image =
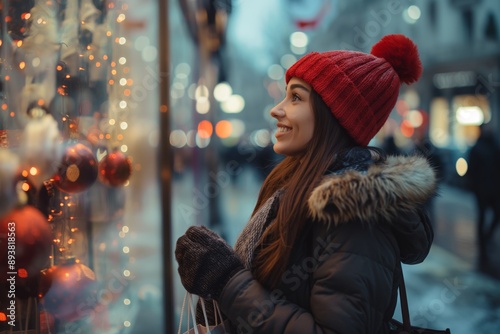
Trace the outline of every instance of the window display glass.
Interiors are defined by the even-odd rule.
[[[0,124],[0,265],[0,333],[162,333],[164,327],[162,233],[162,194],[158,174],[158,153],[160,142],[160,101],[161,80],[158,12],[162,6],[157,1],[119,0],[6,0],[1,3]]]

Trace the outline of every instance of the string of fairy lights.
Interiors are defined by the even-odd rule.
[[[133,162],[133,157],[124,155],[128,151],[127,138],[127,129],[129,128],[130,102],[133,96],[134,82],[127,54],[132,50],[131,43],[124,35],[125,30],[123,26],[127,21],[128,4],[116,1],[107,3],[107,18],[103,24],[106,28],[105,35],[107,48],[91,43],[80,49],[78,75],[84,74],[88,77],[91,71],[98,76],[105,76],[106,87],[108,96],[107,114],[101,113],[89,127],[87,139],[90,143],[95,144],[107,154],[97,155],[98,164],[113,153],[119,154],[137,171],[141,169],[141,164]],[[89,254],[76,254],[75,244],[81,242],[82,233],[81,220],[85,219],[85,212],[81,210],[83,202],[81,193],[62,192],[52,200],[48,220],[52,227],[53,239],[53,253],[50,258],[52,266],[68,258],[75,258],[75,263],[87,262]],[[96,247],[97,251],[103,253],[112,246],[119,250],[122,259],[120,273],[127,281],[135,277],[129,265],[135,261],[132,250],[128,243],[131,229],[123,223],[123,218],[115,220],[115,237],[107,244]],[[35,70],[43,65],[43,59],[34,56],[28,61],[24,59],[8,61],[3,53],[2,66],[2,81],[6,83],[21,75],[27,75],[31,68]],[[3,94],[0,106],[0,112],[8,114],[12,124],[19,126],[17,121],[25,118],[26,110],[15,110],[9,103],[7,94]],[[68,125],[66,129],[71,134],[82,130],[82,120],[63,114],[57,123]],[[32,186],[27,179],[39,173],[36,165],[22,171],[21,175],[25,178],[21,185],[23,191],[28,192]],[[31,113],[28,117],[42,116],[51,110],[47,109],[48,101],[40,96],[32,107],[45,108],[39,115]],[[112,298],[121,298],[121,304],[130,310],[133,305],[132,297],[120,291],[120,295]],[[121,311],[123,328],[132,327],[131,313]],[[14,55],[23,50],[23,40],[13,40],[10,46]],[[72,73],[65,73],[64,64],[58,63],[55,69],[68,80],[72,79]],[[109,185],[129,186],[128,176],[114,182],[104,180]],[[54,93],[63,96],[68,96],[67,88],[64,83],[58,87],[54,87]],[[55,17],[38,17],[36,24],[41,25],[49,24],[48,20]],[[23,13],[20,18],[27,23],[32,17],[31,13]],[[54,2],[46,1],[48,8],[54,10]],[[2,35],[0,46],[5,46]],[[87,22],[81,21],[81,27],[85,26]],[[7,15],[4,20],[8,21],[12,19]],[[63,42],[59,47],[65,47]],[[101,303],[108,303],[106,299]],[[66,139],[72,139],[71,135]]]

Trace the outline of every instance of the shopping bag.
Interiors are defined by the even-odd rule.
[[[200,297],[200,302],[202,309],[205,322],[205,325],[199,324],[196,323],[196,317],[195,304],[193,301],[192,294],[186,293],[183,303],[181,311],[178,333],[179,334],[181,333],[181,329],[183,316],[185,308],[187,301],[187,331],[184,332],[184,334],[231,334],[228,332],[229,328],[229,322],[227,321],[224,322],[219,308],[216,302],[214,300],[215,321],[215,325],[209,325],[205,305],[205,301]],[[190,322],[190,316],[193,323],[193,327],[191,329]]]

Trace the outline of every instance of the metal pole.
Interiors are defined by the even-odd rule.
[[[171,208],[171,181],[173,161],[173,154],[169,142],[170,124],[169,95],[169,76],[164,74],[169,73],[169,49],[168,0],[159,0],[159,15],[158,19],[159,25],[159,40],[160,56],[159,60],[160,86],[160,136],[159,155],[161,188],[162,218],[163,260],[163,292],[165,328],[165,333],[175,333],[174,314],[173,272],[172,255],[172,231]]]

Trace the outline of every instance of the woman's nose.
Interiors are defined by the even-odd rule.
[[[275,118],[279,118],[285,116],[285,113],[281,106],[281,103],[273,107],[270,111],[270,113],[271,117]]]

